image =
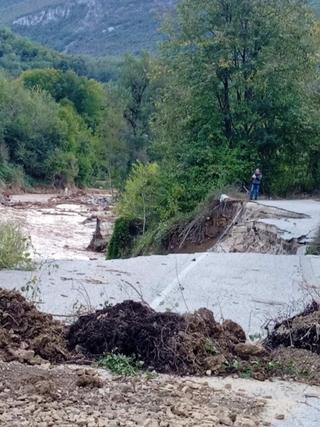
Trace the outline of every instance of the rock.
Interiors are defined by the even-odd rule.
[[[111,397],[111,401],[118,403],[123,402],[124,398],[123,397],[120,393],[114,393]]]
[[[224,425],[225,426],[233,426],[234,423],[233,422],[231,418],[226,414],[222,414],[219,416],[219,420],[220,424]]]
[[[91,241],[87,249],[88,250],[96,252],[103,252],[106,248],[107,243],[105,238],[102,236],[101,229],[101,220],[100,218],[96,218],[96,228]]]
[[[173,414],[183,417],[187,418],[188,416],[189,411],[187,405],[183,403],[181,403],[176,405],[171,408]]]
[[[159,427],[159,424],[157,420],[150,419],[146,419],[143,424],[143,427]]]
[[[134,391],[134,389],[132,385],[128,384],[120,384],[118,388],[120,390],[118,391],[125,394],[128,393],[133,393]]]
[[[256,427],[256,422],[250,419],[241,417],[237,417],[235,423],[234,422],[234,427]]]
[[[277,414],[275,417],[275,419],[280,420],[284,420],[285,419],[285,415],[283,414]]]
[[[20,348],[16,350],[10,349],[11,353],[14,358],[22,363],[26,362],[29,363],[33,360],[35,356],[35,352],[32,350],[27,350]]]
[[[225,356],[223,354],[219,354],[214,356],[210,356],[205,359],[205,363],[208,368],[207,372],[208,371],[211,370],[211,373],[221,373],[225,371],[225,368],[227,360]]]
[[[267,352],[265,348],[260,345],[248,343],[238,343],[240,344],[236,344],[234,349],[236,354],[243,359],[248,359],[251,357],[259,357],[266,356]]]

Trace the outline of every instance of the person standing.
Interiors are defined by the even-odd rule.
[[[260,191],[262,176],[260,169],[257,168],[252,176],[251,184],[250,199],[251,200],[257,200],[259,196],[260,192]]]

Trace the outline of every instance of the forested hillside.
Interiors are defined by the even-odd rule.
[[[210,196],[231,186],[238,191],[249,185],[252,172],[259,166],[263,172],[263,189],[265,194],[286,195],[298,192],[310,192],[319,189],[320,175],[319,57],[320,41],[319,23],[307,3],[300,0],[238,0],[224,1],[206,0],[199,2],[183,0],[178,7],[177,15],[166,25],[168,40],[163,43],[160,60],[154,65],[153,78],[164,77],[164,86],[156,105],[156,112],[151,121],[152,142],[148,152],[152,163],[135,165],[127,182],[117,210],[122,217],[117,224],[109,251],[109,257],[143,253],[151,247],[153,251],[160,247],[165,251],[171,238],[192,220],[198,210],[203,212],[203,205]],[[123,239],[131,232],[134,240]],[[121,242],[125,242],[121,252]]]
[[[153,50],[161,37],[158,31],[161,16],[176,4],[176,0],[50,0],[15,0],[14,2],[0,1],[0,22],[11,27],[20,34],[28,36],[60,51],[76,53],[86,53],[94,55],[120,55],[127,52],[138,53],[145,49]]]
[[[65,70],[73,70],[79,75],[91,77],[104,82],[110,81],[118,78],[121,59],[119,58],[115,59],[108,57],[97,58],[81,56],[73,56],[65,55],[24,38],[13,33],[9,30],[4,28],[0,28],[0,68],[13,75],[18,75],[23,71],[32,68],[53,68]]]
[[[140,253],[156,243],[163,244],[174,226],[191,218],[197,209],[213,194],[231,186],[240,191],[247,185],[253,170],[259,166],[263,172],[263,190],[266,194],[285,195],[297,192],[312,192],[320,188],[320,88],[319,62],[320,40],[319,22],[309,4],[302,0],[203,0],[199,2],[181,0],[176,13],[164,22],[165,38],[158,53],[153,55],[126,56],[117,64],[116,78],[100,77],[114,64],[107,59],[101,60],[93,75],[90,60],[74,58],[48,50],[3,31],[1,41],[0,64],[5,71],[1,77],[0,98],[0,179],[7,183],[52,183],[58,176],[68,185],[90,186],[102,180],[122,191],[117,213],[120,217],[120,239],[132,253]],[[127,237],[132,231],[135,237],[131,243]],[[122,254],[116,249],[112,256]],[[93,80],[92,75],[105,83]]]
[[[129,58],[114,61],[109,58],[95,59],[62,55],[16,35],[3,28],[0,32],[0,183],[19,185],[53,184],[57,176],[66,185],[76,185],[81,186],[92,185],[98,180],[108,180],[109,185],[120,187],[135,159],[145,159],[145,143],[149,138],[146,133],[156,90],[156,86],[150,83],[150,92],[148,76],[151,61],[147,54],[140,59]],[[142,85],[140,90],[136,85]],[[107,86],[102,82],[109,82]]]

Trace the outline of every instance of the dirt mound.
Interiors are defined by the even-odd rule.
[[[48,315],[39,312],[34,305],[26,301],[24,297],[17,292],[0,289],[0,359],[7,361],[18,360],[22,362],[35,363],[40,363],[42,359],[52,362],[62,362],[69,358],[70,356],[65,343],[65,328],[61,323],[54,320]]]
[[[301,313],[291,318],[282,321],[275,325],[274,329],[265,341],[265,345],[275,349],[280,346],[291,347],[308,350],[318,354],[320,354],[320,305],[314,301]]]
[[[237,348],[240,344],[245,345],[246,336],[241,327],[234,322],[228,321],[222,324],[216,322],[212,312],[206,309],[201,309],[193,314],[180,315],[175,313],[157,313],[148,306],[132,301],[126,301],[111,308],[103,309],[89,315],[83,316],[71,326],[67,338],[72,349],[77,348],[82,350],[88,357],[97,358],[106,353],[117,352],[130,356],[135,355],[139,360],[143,361],[146,368],[150,368],[162,373],[176,373],[181,375],[192,374],[203,374],[210,370],[212,373],[219,374],[230,371],[238,359]],[[245,355],[246,360],[250,359],[250,350]]]

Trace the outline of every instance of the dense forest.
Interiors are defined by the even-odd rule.
[[[0,79],[0,178],[3,182],[23,184],[52,183],[56,176],[62,176],[66,182],[80,186],[94,185],[98,179],[120,189],[119,218],[114,235],[130,253],[142,253],[152,245],[163,241],[172,225],[187,218],[213,194],[231,186],[242,191],[256,166],[263,170],[263,189],[266,194],[285,195],[296,192],[312,192],[320,187],[320,119],[319,115],[320,89],[319,68],[320,26],[308,2],[303,0],[201,0],[181,0],[175,13],[163,22],[164,40],[158,55],[127,56],[117,62],[104,57],[98,61],[81,57],[68,57],[35,45],[4,30],[0,34],[0,66],[3,70]],[[109,248],[110,256],[125,255],[113,241]]]

